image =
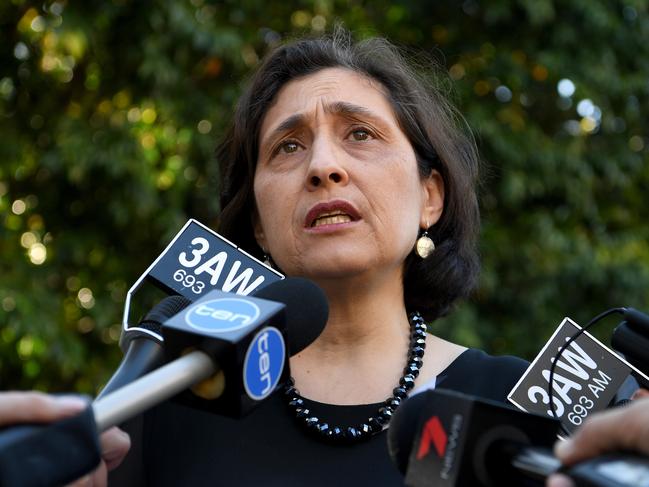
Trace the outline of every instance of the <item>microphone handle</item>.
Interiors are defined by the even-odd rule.
[[[569,468],[565,473],[572,478],[577,487],[649,487],[649,459],[635,454],[613,454],[600,456],[577,464]]]
[[[481,471],[486,472],[487,476],[482,476],[480,486],[516,485],[523,487],[544,487],[547,477],[559,469],[562,465],[552,454],[550,449],[542,447],[537,447],[518,441],[507,439],[502,439],[494,442],[481,457],[483,459]]]
[[[649,487],[649,459],[632,453],[603,455],[579,463],[569,467],[561,467],[560,463],[547,448],[529,447],[523,447],[512,458],[512,467],[531,481],[539,481],[530,485],[545,486],[545,478],[555,472],[561,473],[569,477],[577,487]]]
[[[208,355],[201,351],[195,350],[173,361],[97,400],[92,405],[97,429],[100,433],[113,426],[117,425],[158,404],[197,383],[211,376],[218,371],[218,367]]]
[[[101,391],[95,400],[100,399],[154,370],[164,363],[164,351],[160,343],[150,338],[144,337],[138,337],[131,340],[120,365],[109,381]]]

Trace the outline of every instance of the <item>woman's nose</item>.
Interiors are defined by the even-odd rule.
[[[344,156],[333,140],[325,137],[321,137],[314,141],[306,181],[307,187],[311,190],[332,185],[343,185],[347,183],[349,177],[344,165]]]

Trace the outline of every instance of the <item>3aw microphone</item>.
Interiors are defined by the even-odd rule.
[[[543,487],[548,476],[559,471],[571,478],[577,487],[649,487],[649,459],[627,455],[607,455],[564,469],[550,451],[559,428],[558,422],[545,416],[528,414],[497,403],[442,389],[418,393],[405,401],[395,414],[388,431],[389,452],[396,466],[405,476],[405,484],[411,487],[434,487],[452,486],[491,487],[507,485]]]
[[[249,295],[255,291],[283,278],[282,274],[267,266],[217,233],[194,219],[189,219],[163,251],[127,292],[122,323],[124,333],[134,329],[162,340],[162,335],[157,331],[131,324],[130,319],[132,299],[145,282],[149,282],[171,295],[180,295],[193,302],[215,289],[242,295]]]
[[[165,361],[162,346],[163,339],[161,327],[163,321],[214,289],[246,295],[274,291],[264,291],[268,286],[281,280],[283,276],[197,221],[190,219],[183,227],[161,254],[142,275],[130,289],[126,298],[120,346],[125,354],[117,370],[98,396],[103,397],[160,366]],[[148,281],[170,294],[154,307],[138,324],[133,326],[128,323],[132,295],[140,288],[144,281]],[[290,293],[276,291],[266,299],[273,300],[273,296],[282,298]]]
[[[557,415],[566,431],[571,432],[580,425],[590,414],[608,407],[620,389],[631,374],[649,380],[642,372],[599,341],[592,335],[585,331],[572,341],[556,361],[551,390],[553,395],[548,394],[551,367],[555,362],[555,355],[573,335],[584,330],[567,317],[560,325],[508,395],[508,399],[515,405],[524,411],[545,414],[552,417],[551,402]]]

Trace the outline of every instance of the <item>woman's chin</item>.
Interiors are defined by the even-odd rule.
[[[307,278],[317,282],[321,280],[325,281],[334,279],[339,281],[346,279],[353,280],[372,273],[376,266],[374,263],[363,261],[347,259],[338,259],[315,262],[311,262],[293,271],[287,269],[287,275],[292,276],[299,276]]]

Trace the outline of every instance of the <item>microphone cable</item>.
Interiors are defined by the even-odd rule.
[[[548,382],[548,392],[550,404],[550,410],[552,413],[552,417],[559,422],[560,429],[566,436],[570,436],[570,432],[563,424],[560,420],[556,412],[553,390],[555,369],[557,364],[565,350],[578,338],[595,324],[610,315],[618,313],[624,315],[628,308],[622,307],[612,308],[601,313],[592,319],[590,321],[587,325],[576,332],[567,340],[554,357],[550,370]]]

